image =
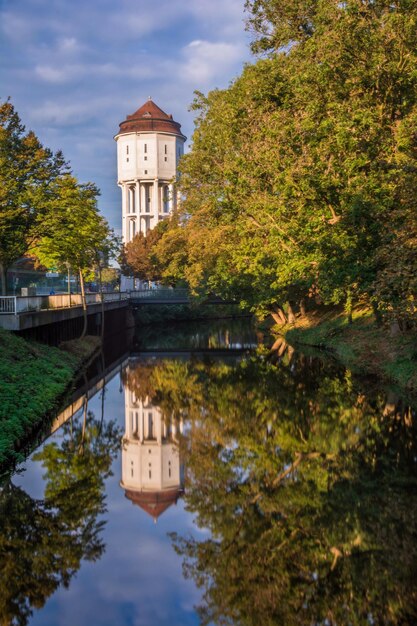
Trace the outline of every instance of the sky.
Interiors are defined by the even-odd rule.
[[[240,73],[245,62],[250,61],[249,36],[244,27],[244,0],[0,0],[0,101],[10,97],[26,128],[34,131],[44,145],[54,150],[61,149],[80,182],[94,181],[101,190],[99,208],[119,235],[121,228],[121,194],[116,182],[116,144],[113,139],[120,122],[135,111],[151,96],[155,103],[182,125],[182,130],[190,140],[193,130],[193,113],[188,111],[195,90],[206,92],[214,88],[224,88]]]

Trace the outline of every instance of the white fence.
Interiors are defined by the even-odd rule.
[[[41,311],[44,310],[61,309],[82,306],[81,294],[59,294],[55,295],[33,296],[0,296],[0,314],[12,314],[16,315],[20,313]],[[110,292],[108,293],[103,293],[103,298],[104,302],[111,302],[129,299],[129,294],[125,292]],[[101,302],[101,295],[97,293],[86,294],[86,299],[87,305],[97,304]]]

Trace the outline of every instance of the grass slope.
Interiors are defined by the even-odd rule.
[[[279,331],[291,345],[306,345],[328,349],[347,367],[356,373],[373,374],[387,381],[394,383],[403,389],[412,393],[417,393],[417,336],[415,332],[405,333],[392,337],[387,329],[376,325],[373,315],[369,309],[356,309],[353,314],[353,321],[350,325],[343,312],[332,310],[313,312],[298,320],[296,327],[287,327]]]
[[[63,396],[68,389],[81,363],[92,350],[94,342],[88,342],[81,348],[77,342],[67,342],[71,345],[69,350],[63,350],[27,341],[9,332],[0,329],[0,469],[23,458],[19,450],[33,431],[41,425],[45,416],[58,407]]]

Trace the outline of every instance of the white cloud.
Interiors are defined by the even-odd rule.
[[[244,0],[194,0],[186,5],[190,14],[199,22],[205,26],[207,32],[222,38],[237,38],[241,39],[244,29],[244,21],[245,17],[244,8]]]
[[[153,63],[149,62],[135,63],[131,65],[122,64],[118,65],[109,61],[108,63],[98,64],[91,63],[77,64],[36,65],[34,70],[35,74],[40,80],[57,85],[71,82],[75,80],[79,80],[84,77],[88,77],[93,80],[100,77],[118,79],[127,78],[141,80],[156,78],[162,66],[161,63],[155,62]]]
[[[58,50],[64,53],[74,54],[75,53],[79,53],[83,48],[75,37],[63,37],[58,40]]]
[[[194,40],[183,49],[183,53],[185,60],[181,69],[181,73],[187,82],[191,83],[197,87],[203,87],[217,79],[222,79],[225,75],[232,79],[236,65],[241,59],[244,53],[244,50],[241,44],[235,44],[224,42],[213,42],[198,40]]]
[[[68,82],[74,78],[79,72],[81,68],[78,66],[70,65],[72,66],[65,66],[55,67],[48,65],[35,65],[35,75],[45,82],[57,84],[62,84]]]
[[[94,104],[93,102],[82,102],[66,103],[55,101],[45,101],[33,114],[33,118],[39,122],[51,125],[65,126],[77,123],[78,124],[84,123],[88,120],[97,115],[97,110],[96,105],[100,106],[100,102]]]

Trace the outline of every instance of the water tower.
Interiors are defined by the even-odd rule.
[[[183,154],[186,137],[182,134],[180,125],[150,99],[134,113],[127,116],[126,120],[120,123],[120,129],[115,138],[117,145],[118,184],[122,192],[122,235],[124,244],[130,242],[136,234],[142,231],[144,235],[161,220],[169,216],[177,204],[177,196],[173,184],[176,178],[179,159]]]

